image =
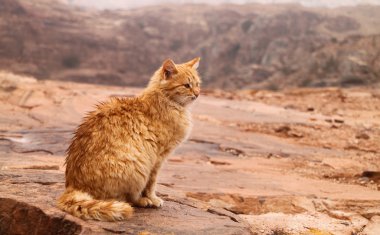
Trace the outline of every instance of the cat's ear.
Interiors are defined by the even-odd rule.
[[[164,76],[165,79],[170,79],[174,74],[178,73],[178,71],[175,64],[171,59],[166,59],[168,60],[165,60],[162,66],[162,69]]]
[[[196,70],[199,66],[200,57],[197,57],[192,60],[186,63],[186,64]]]

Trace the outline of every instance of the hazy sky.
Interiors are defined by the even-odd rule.
[[[230,3],[242,4],[255,2],[262,3],[282,3],[297,2],[302,4],[302,5],[311,7],[316,6],[333,7],[346,6],[350,6],[362,4],[369,4],[380,5],[380,0],[136,0],[132,1],[128,0],[62,0],[73,4],[88,7],[93,7],[101,9],[131,8],[139,7],[143,6],[159,4],[170,3],[207,3],[211,4]]]

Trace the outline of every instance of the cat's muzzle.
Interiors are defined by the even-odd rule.
[[[192,100],[198,99],[196,98],[200,95],[199,94],[195,94],[192,96]]]

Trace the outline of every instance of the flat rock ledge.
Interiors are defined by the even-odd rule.
[[[4,235],[13,234],[58,234],[62,235],[83,234],[232,234],[252,234],[247,223],[231,212],[217,208],[213,208],[199,201],[183,197],[180,193],[160,185],[160,196],[166,200],[163,208],[157,209],[136,208],[134,216],[130,220],[121,222],[110,222],[88,221],[81,220],[59,210],[55,205],[56,198],[64,191],[64,178],[62,172],[55,170],[16,169],[18,170],[5,170],[0,173],[0,234]],[[42,178],[50,180],[41,182]]]

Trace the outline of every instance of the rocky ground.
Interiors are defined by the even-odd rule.
[[[80,220],[62,212],[55,205],[56,198],[64,189],[64,163],[65,152],[73,132],[85,113],[93,108],[94,104],[111,96],[133,96],[141,91],[135,88],[101,86],[49,81],[37,81],[32,78],[21,77],[0,71],[0,234],[328,234],[380,234],[380,144],[380,91],[368,89],[323,89],[305,90],[299,89],[280,92],[255,91],[229,92],[214,90],[205,91],[193,108],[194,127],[190,138],[169,158],[160,175],[158,192],[166,200],[163,209],[137,209],[131,221],[112,223]]]

